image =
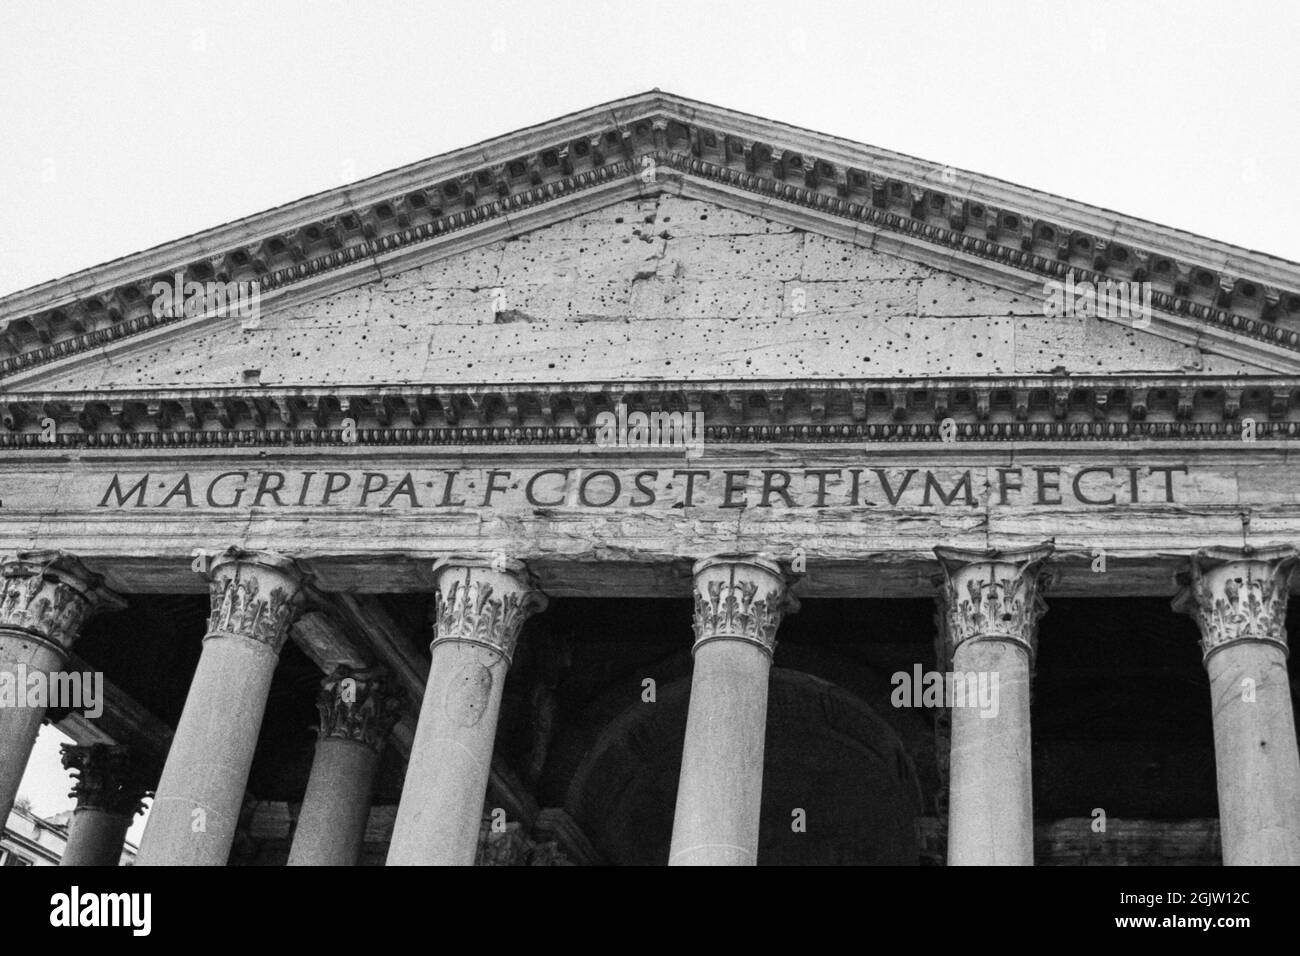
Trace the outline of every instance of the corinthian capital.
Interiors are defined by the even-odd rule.
[[[1203,659],[1226,646],[1241,642],[1259,642],[1277,645],[1286,653],[1288,649],[1285,622],[1290,580],[1300,553],[1291,546],[1260,548],[1209,548],[1192,554],[1187,584],[1172,602],[1174,610],[1191,615],[1197,622],[1201,635]]]
[[[150,776],[132,755],[128,746],[99,744],[85,745],[63,744],[61,748],[62,765],[74,773],[75,783],[69,795],[76,798],[78,810],[89,809],[133,816],[143,809],[143,799],[152,789]]]
[[[1020,644],[1032,657],[1036,646],[1037,623],[1046,610],[1041,594],[1039,577],[1042,565],[1054,548],[1049,542],[1033,548],[1008,551],[989,550],[985,551],[940,547],[934,549],[944,575],[940,591],[940,603],[943,627],[950,652],[954,653],[961,644],[973,640],[999,640]]]
[[[214,558],[209,571],[211,611],[208,623],[208,637],[241,636],[260,643],[277,653],[282,649],[289,627],[303,604],[302,576],[292,560],[272,552],[243,550],[232,548]]]
[[[548,602],[544,594],[535,587],[523,563],[515,560],[485,558],[474,556],[457,556],[437,561],[434,568],[438,605],[434,642],[453,641],[480,645],[499,653],[509,665],[523,625],[529,617],[545,609]]]
[[[391,687],[384,671],[377,669],[354,671],[346,667],[339,667],[323,681],[317,704],[320,716],[319,739],[333,738],[350,740],[362,743],[379,753],[393,726],[400,717],[401,706],[400,693]]]
[[[82,625],[97,609],[117,610],[125,607],[124,599],[102,586],[102,577],[91,572],[74,556],[58,551],[33,551],[20,553],[0,566],[0,628],[24,632],[65,655],[79,635]]]
[[[714,640],[739,640],[755,644],[770,655],[774,652],[777,631],[784,614],[798,611],[798,601],[789,592],[785,578],[777,562],[756,555],[724,554],[701,559],[694,566],[694,616],[695,648]]]

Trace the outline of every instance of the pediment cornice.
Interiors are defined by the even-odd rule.
[[[670,189],[730,204],[923,261],[948,265],[1011,288],[1029,289],[1072,272],[1081,280],[1150,281],[1158,333],[1186,342],[1203,341],[1223,354],[1291,371],[1300,367],[1300,265],[906,156],[655,92],[604,105],[303,200],[0,299],[0,379],[175,325],[217,319],[154,317],[150,305],[151,284],[183,269],[188,279],[257,280],[266,303],[381,277],[415,256],[437,258],[621,198]]]

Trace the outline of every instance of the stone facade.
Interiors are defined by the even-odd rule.
[[[129,747],[157,794],[138,862],[341,864],[827,863],[1295,862],[1300,856],[1300,776],[1287,667],[1286,610],[1300,519],[1289,454],[1300,427],[1300,266],[967,173],[654,92],[553,121],[0,300],[0,545],[13,557],[0,570],[0,661],[52,673],[84,663],[108,676],[106,713],[50,709],[84,747]],[[153,309],[149,290],[177,273],[198,283],[257,283],[257,314]],[[42,712],[1,713],[0,798],[18,775]],[[109,855],[128,805],[82,827],[88,854]],[[1118,315],[1052,297],[1087,288],[1091,303],[1121,287],[1142,313]],[[1127,680],[1158,684],[1161,706],[1113,688]],[[1110,832],[1087,824],[1093,807],[1115,818]]]

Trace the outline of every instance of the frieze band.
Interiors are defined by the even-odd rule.
[[[532,507],[537,508],[694,508],[958,507],[974,508],[986,499],[999,506],[1080,506],[1095,507],[1184,503],[1180,491],[1190,472],[1187,464],[1134,466],[1094,465],[1075,467],[1041,464],[977,469],[900,467],[752,468],[710,467],[603,468],[591,465],[542,468],[437,469],[414,471],[271,470],[231,469],[213,474],[113,474],[105,480],[96,507],[110,509],[362,508],[383,509]]]

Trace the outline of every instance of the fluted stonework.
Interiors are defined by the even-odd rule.
[[[459,556],[437,561],[434,570],[438,599],[429,675],[387,861],[389,865],[472,865],[475,858],[483,800],[485,796],[505,676],[525,620],[546,607],[547,598],[534,586],[523,563],[497,557]]]
[[[768,558],[747,554],[725,554],[702,559],[694,565],[695,636],[691,691],[669,859],[669,865],[754,865],[757,858],[769,675],[782,615],[798,608],[779,565]]]
[[[974,701],[954,699],[948,715],[948,861],[950,865],[1032,865],[1033,841],[1030,715],[1031,666],[1036,649],[1037,624],[1046,609],[1040,594],[1040,569],[1053,548],[1046,542],[1038,547],[1009,551],[980,551],[943,547],[934,548],[943,573],[939,591],[940,637],[944,645],[938,658],[956,674],[971,676],[990,689],[991,707],[977,707]]]
[[[59,551],[22,552],[0,566],[0,670],[16,680],[21,673],[50,675],[63,667],[85,621],[99,609],[116,610],[125,607],[125,601],[102,585],[102,578],[88,570],[75,556]],[[46,707],[0,707],[0,820],[7,819],[42,722],[46,715]]]
[[[1174,609],[1191,615],[1199,625],[1201,650],[1210,683],[1223,859],[1225,865],[1300,865],[1300,766],[1287,666],[1288,648],[1285,621],[1290,580],[1300,553],[1288,546],[1264,548],[1210,548],[1192,555],[1186,588],[1174,599]]]

